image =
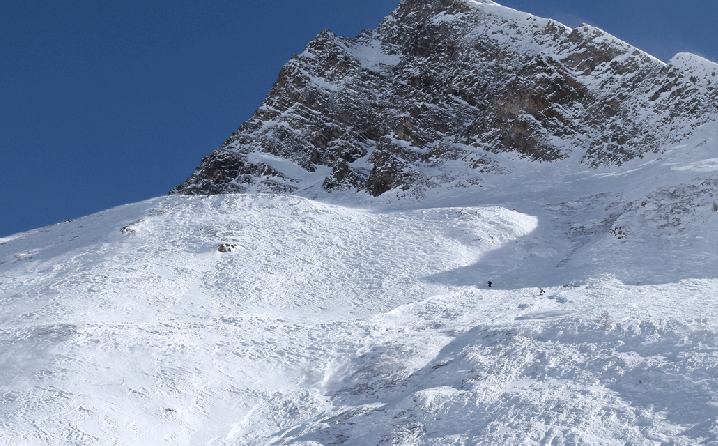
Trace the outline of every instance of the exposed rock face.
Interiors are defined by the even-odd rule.
[[[200,168],[173,193],[202,194],[256,191],[291,192],[317,184],[325,190],[354,189],[378,196],[390,190],[421,197],[428,188],[441,184],[467,188],[480,183],[487,174],[502,172],[496,154],[511,154],[537,162],[551,162],[575,155],[587,166],[618,165],[686,137],[685,131],[714,118],[718,101],[718,65],[682,52],[668,65],[594,27],[584,25],[572,30],[554,21],[511,10],[490,1],[456,0],[404,0],[375,30],[365,31],[354,38],[341,38],[326,30],[315,37],[302,54],[293,57],[283,68],[261,107],[219,148],[203,159]]]

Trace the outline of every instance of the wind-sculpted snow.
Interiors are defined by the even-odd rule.
[[[238,196],[197,199],[176,197],[153,200],[17,236],[0,245],[2,266],[2,389],[4,396],[0,440],[11,444],[22,441],[43,443],[54,437],[64,442],[124,444],[138,437],[146,444],[166,438],[168,426],[175,434],[173,442],[191,444],[230,434],[245,416],[254,425],[251,407],[277,403],[280,407],[297,398],[297,411],[311,414],[328,403],[321,393],[324,370],[334,358],[356,350],[368,327],[359,321],[431,294],[433,287],[420,279],[434,272],[464,266],[503,243],[529,233],[535,226],[535,218],[493,207],[473,211],[469,218],[457,219],[462,209],[442,209],[379,213],[319,204],[295,197]],[[267,435],[294,419],[281,420],[281,410],[262,432]],[[145,431],[160,423],[169,425],[143,437]],[[230,252],[218,252],[219,245],[232,245]],[[228,428],[216,417],[233,419]]]
[[[0,444],[305,444],[649,444],[717,442],[718,293],[718,211],[712,201],[718,192],[718,180],[711,171],[691,182],[692,170],[680,169],[715,149],[710,131],[691,141],[690,157],[682,147],[667,161],[630,164],[621,170],[573,172],[555,185],[535,171],[515,172],[505,180],[526,186],[521,191],[496,183],[484,193],[504,205],[476,204],[476,196],[444,190],[440,206],[408,207],[399,203],[362,209],[283,195],[169,196],[119,208],[0,240]],[[660,176],[680,185],[657,188],[641,181]],[[597,193],[609,185],[620,193]]]

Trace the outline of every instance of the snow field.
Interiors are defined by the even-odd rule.
[[[716,342],[718,281],[710,278],[683,279],[663,284],[631,285],[605,273],[574,283],[559,284],[563,268],[580,277],[583,246],[559,269],[557,265],[571,241],[551,247],[549,242],[567,222],[549,218],[564,207],[549,207],[538,217],[494,206],[439,208],[381,212],[323,204],[295,196],[161,197],[5,239],[0,247],[2,304],[0,444],[329,444],[343,441],[353,444],[659,444],[689,444],[716,437],[718,352]],[[539,297],[538,286],[510,286],[515,273],[542,265],[545,278],[547,294]],[[229,253],[216,250],[222,244],[235,245]],[[487,277],[496,281],[496,288],[485,287]]]
[[[139,437],[150,444],[171,429],[180,440],[210,441],[216,433],[214,414],[246,410],[265,422],[255,406],[276,399],[275,392],[299,393],[305,401],[326,378],[331,357],[355,351],[366,328],[338,327],[335,341],[332,326],[346,320],[387,311],[426,294],[429,286],[419,281],[423,275],[468,264],[506,239],[529,232],[534,219],[496,207],[474,212],[473,219],[456,219],[461,209],[379,213],[322,205],[298,197],[237,196],[202,198],[170,197],[118,208],[104,213],[20,235],[2,245],[5,270],[2,277],[3,331],[3,389],[7,403],[3,411],[4,435],[8,441],[105,443],[116,441],[120,445]],[[234,422],[225,435],[243,431]],[[218,252],[219,245],[233,245],[231,252]],[[36,246],[29,255],[21,246]],[[242,396],[231,404],[233,394]],[[178,395],[191,396],[191,403]]]

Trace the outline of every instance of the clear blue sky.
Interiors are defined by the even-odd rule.
[[[190,1],[146,0],[52,2],[33,0],[5,0],[0,15],[0,236],[56,223],[119,205],[162,195],[187,178],[202,159],[224,141],[258,107],[286,61],[325,27],[341,35],[354,36],[363,28],[373,28],[397,5],[399,0],[296,0],[252,1],[234,0]],[[678,2],[635,0],[612,1],[508,0],[499,3],[576,26],[583,21],[602,28],[666,61],[678,51],[690,51],[718,62],[716,27],[718,3],[713,0]]]

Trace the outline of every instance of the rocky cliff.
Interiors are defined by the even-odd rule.
[[[679,54],[667,64],[588,24],[572,29],[552,20],[519,12],[490,1],[458,0],[404,0],[377,28],[346,39],[326,30],[315,37],[302,53],[288,61],[260,108],[224,144],[202,160],[201,166],[171,193],[210,194],[253,191],[266,192],[295,192],[315,187],[330,191],[351,189],[378,196],[394,189],[400,195],[422,198],[434,186],[473,187],[504,171],[499,154],[547,164],[573,157],[588,167],[617,166],[648,153],[656,153],[690,135],[692,129],[716,117],[718,98],[718,65],[688,53]]]

